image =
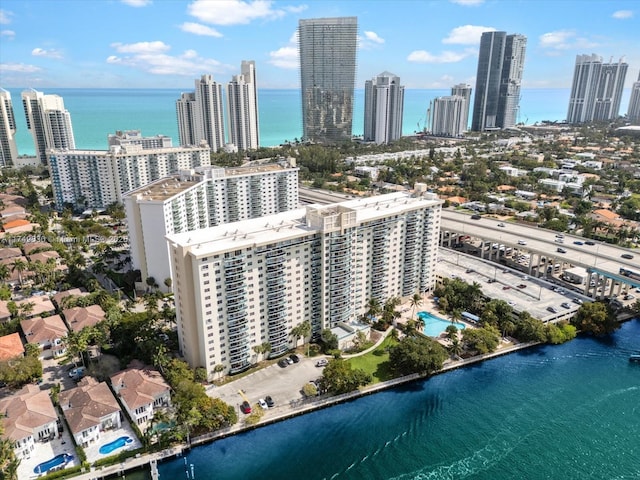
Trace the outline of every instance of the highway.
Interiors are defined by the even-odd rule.
[[[473,220],[470,215],[443,208],[441,218],[441,232],[451,232],[474,237],[485,242],[499,243],[519,250],[523,253],[534,253],[585,268],[592,268],[608,275],[618,275],[621,267],[627,268],[640,272],[640,253],[627,249],[599,242],[592,245],[584,245],[585,238],[564,234],[563,243],[558,243],[555,231],[548,230],[494,219],[483,216],[480,220]],[[354,198],[353,196],[329,191],[299,187],[299,196],[301,204],[317,203],[324,204],[340,202]],[[633,259],[624,259],[621,255],[632,255]],[[558,253],[558,248],[564,249],[566,253]],[[640,282],[632,282],[635,287],[640,286]],[[503,222],[504,227],[497,226]]]

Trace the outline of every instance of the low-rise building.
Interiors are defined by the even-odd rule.
[[[105,313],[99,305],[93,305],[86,307],[74,307],[63,310],[63,315],[70,330],[77,333],[86,327],[90,327],[94,326],[105,319]]]
[[[144,366],[139,362],[134,362],[129,368],[115,374],[110,377],[112,388],[121,401],[133,422],[143,431],[147,428],[156,411],[171,405],[170,388],[162,376],[157,370]]]
[[[62,391],[59,396],[59,403],[65,417],[70,430],[74,437],[76,444],[84,448],[99,440],[103,431],[120,428],[122,424],[121,417],[122,413],[117,400],[105,382],[99,382],[91,377],[85,377],[79,382],[77,387],[69,390]]]
[[[48,392],[40,389],[37,385],[29,384],[11,396],[0,399],[0,410],[3,414],[1,419],[3,424],[5,437],[13,442],[14,449],[17,459],[28,459],[34,450],[36,441],[48,441],[54,438],[57,432],[57,424],[58,418]]]
[[[39,346],[41,358],[56,358],[66,354],[66,346],[63,340],[69,331],[59,315],[53,315],[48,317],[36,317],[29,319],[22,320],[20,324],[24,335],[28,343]]]
[[[20,337],[19,333],[14,333],[0,337],[0,361],[4,361],[24,356],[25,350]]]
[[[16,302],[16,305],[23,314],[25,318],[30,318],[38,316],[47,316],[53,314],[55,311],[55,307],[47,295],[40,295],[38,296],[33,296]]]

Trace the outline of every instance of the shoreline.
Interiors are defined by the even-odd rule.
[[[121,463],[95,469],[69,478],[81,480],[94,480],[116,478],[132,470],[142,470],[149,471],[152,462],[159,463],[181,457],[185,453],[195,447],[202,446],[244,432],[256,429],[315,411],[327,408],[402,385],[426,379],[468,366],[476,364],[511,353],[545,344],[538,342],[529,342],[505,346],[494,352],[454,361],[448,360],[439,371],[430,375],[412,374],[365,387],[356,391],[340,395],[310,400],[298,406],[290,407],[286,411],[264,420],[254,425],[249,425],[239,422],[228,428],[193,438],[189,444],[180,444],[156,453],[141,454],[127,459]],[[630,313],[618,317],[620,324],[633,319],[638,316]]]

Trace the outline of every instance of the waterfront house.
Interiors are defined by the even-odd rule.
[[[22,330],[27,342],[38,346],[40,350],[40,358],[56,358],[66,354],[66,346],[62,339],[67,335],[68,330],[62,319],[59,315],[53,315],[45,318],[37,317],[20,321]]]
[[[105,319],[105,313],[99,305],[93,305],[86,307],[75,307],[63,310],[63,314],[67,324],[71,330],[77,333],[86,327],[94,326]]]
[[[144,366],[139,362],[132,362],[128,368],[111,376],[111,382],[112,388],[123,404],[133,422],[143,431],[147,428],[157,410],[170,406],[171,402],[170,395],[170,388],[162,376],[157,370]]]
[[[23,357],[25,352],[19,333],[14,333],[0,337],[0,361],[4,361],[9,360],[14,358]]]
[[[85,448],[99,440],[103,431],[121,428],[121,410],[116,399],[105,382],[99,382],[91,377],[85,377],[79,382],[77,387],[60,393],[59,402],[70,430],[74,437],[76,444]]]
[[[5,438],[13,442],[14,450],[18,459],[29,458],[35,447],[35,441],[45,442],[54,438],[57,432],[57,415],[48,393],[35,385],[29,384],[11,396],[0,399],[0,410],[3,414],[2,420]]]

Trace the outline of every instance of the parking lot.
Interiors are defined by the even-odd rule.
[[[270,395],[275,403],[274,407],[267,410],[264,418],[268,418],[270,413],[276,413],[286,408],[290,408],[291,404],[305,400],[301,390],[306,383],[321,377],[323,369],[314,365],[321,357],[307,358],[299,354],[300,363],[295,363],[283,368],[276,363],[247,376],[221,386],[211,386],[207,388],[207,393],[212,397],[219,398],[228,404],[234,406],[240,419],[245,415],[239,410],[245,396],[252,407],[256,405],[259,399]]]

